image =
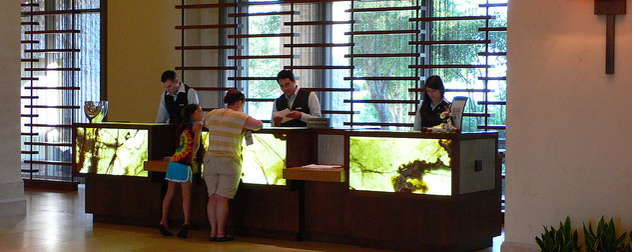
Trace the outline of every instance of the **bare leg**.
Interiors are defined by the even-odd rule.
[[[170,204],[174,195],[176,183],[171,181],[168,181],[168,188],[165,196],[163,200],[162,209],[162,218],[160,224],[168,228],[168,215],[170,207]]]
[[[168,181],[168,187],[167,192],[163,200],[162,209],[162,218],[160,223],[158,226],[159,231],[165,236],[170,236],[174,235],[170,232],[168,225],[168,215],[171,201],[174,195],[176,183],[171,181]]]
[[[188,182],[181,183],[183,206],[184,220],[184,224],[190,224],[190,218],[191,198],[191,185],[192,185],[191,181],[186,181]]]
[[[207,206],[207,213],[211,227],[211,233],[210,237],[217,237],[218,225],[217,219],[216,216],[217,196],[218,195],[214,194],[209,197],[209,200]]]
[[[186,238],[188,237],[188,233],[190,226],[190,218],[191,192],[190,194],[191,186],[191,181],[187,181],[187,182],[180,183],[182,192],[182,199],[183,209],[184,219],[185,219],[180,232],[178,233],[178,237],[182,238]]]
[[[229,198],[217,195],[216,194],[217,198],[216,210],[217,226],[217,235],[218,237],[222,237],[226,236],[225,227],[226,227],[229,210]]]

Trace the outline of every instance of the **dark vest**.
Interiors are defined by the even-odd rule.
[[[182,109],[188,104],[188,100],[187,95],[190,88],[187,84],[182,83],[185,87],[185,92],[183,93],[178,92],[175,101],[172,96],[166,91],[164,95],[166,108],[169,114],[169,122],[172,124],[179,124],[183,122],[183,118],[181,114]]]
[[[436,106],[434,110],[427,114],[421,113],[421,127],[433,127],[442,123],[446,121],[446,119],[442,119],[440,118],[440,114],[445,111],[445,106],[449,106],[449,103],[446,103],[443,99],[438,106]]]
[[[296,110],[307,114],[311,114],[310,113],[308,102],[309,94],[310,96],[311,91],[303,89],[299,89],[299,90],[293,104],[293,107],[289,110]],[[276,101],[276,106],[277,112],[288,108],[286,94],[282,94]],[[294,119],[283,123],[278,126],[287,127],[306,127],[307,125],[306,123],[298,119]]]

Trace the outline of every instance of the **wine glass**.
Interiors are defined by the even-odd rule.
[[[84,105],[84,111],[86,115],[87,118],[89,119],[90,123],[97,122],[101,122],[107,113],[108,107],[108,101],[86,101]]]

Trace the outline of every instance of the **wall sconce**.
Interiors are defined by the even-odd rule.
[[[594,11],[594,15],[606,15],[607,22],[606,33],[606,74],[614,74],[614,53],[615,19],[615,14],[626,14],[626,0],[595,0]]]

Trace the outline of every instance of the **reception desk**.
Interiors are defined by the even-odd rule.
[[[234,235],[296,240],[305,240],[353,244],[363,246],[413,251],[469,251],[492,246],[492,238],[501,233],[501,184],[500,167],[497,161],[497,133],[436,133],[348,130],[340,129],[272,128],[254,132],[255,144],[244,148],[244,176],[235,199],[231,201],[230,230]],[[164,172],[155,170],[132,174],[102,174],[98,172],[102,162],[82,175],[86,177],[86,212],[93,213],[94,221],[147,226],[155,226],[160,220],[161,199],[165,191]],[[206,214],[206,186],[198,173],[194,180],[192,194],[192,229],[209,230]],[[171,142],[165,138],[171,136],[177,139],[177,133],[148,135],[149,154],[146,161],[163,159],[162,154],[153,154],[158,142]],[[177,192],[170,210],[170,225],[176,227],[182,224],[181,200]],[[328,170],[305,170],[300,167],[310,164],[339,165],[343,168]],[[77,156],[74,161],[84,167],[91,156],[84,152],[84,157]],[[76,128],[100,128],[109,126],[80,124]],[[157,131],[170,125],[151,125],[149,131]],[[170,156],[173,152],[165,152],[163,156]],[[85,142],[76,142],[77,148]]]

